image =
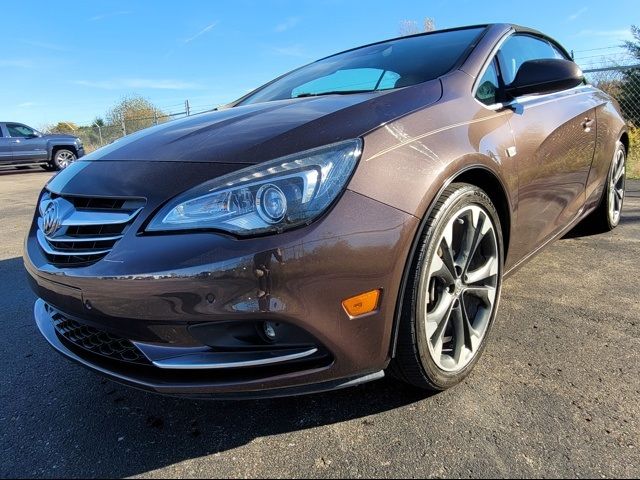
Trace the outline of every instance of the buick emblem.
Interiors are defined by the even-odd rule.
[[[50,201],[44,210],[43,217],[43,231],[46,236],[51,236],[59,229],[61,220],[59,214],[58,203],[55,201]]]

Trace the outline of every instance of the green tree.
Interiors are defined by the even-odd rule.
[[[640,27],[632,24],[631,29],[632,35],[633,33],[634,40],[625,42],[625,46],[630,53],[637,59],[640,59]]]

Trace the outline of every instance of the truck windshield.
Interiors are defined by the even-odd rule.
[[[335,94],[347,94],[394,89],[413,85],[437,78],[452,69],[461,57],[478,39],[484,28],[474,27],[433,33],[396,39],[352,50],[331,56],[302,67],[259,89],[237,104],[242,105],[302,97]]]

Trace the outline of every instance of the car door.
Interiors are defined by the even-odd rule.
[[[516,236],[512,241],[513,255],[522,258],[556,235],[580,213],[585,203],[585,188],[594,154],[596,139],[595,108],[597,103],[588,86],[579,86],[564,91],[542,95],[530,95],[517,98],[509,105],[515,113],[509,118],[515,140],[515,151],[518,175],[518,205],[516,223]],[[554,58],[568,58],[562,50],[547,39],[529,34],[514,34],[505,41],[498,51],[497,57],[504,86],[513,81],[520,66],[527,60]]]
[[[33,129],[25,125],[16,123],[6,123],[5,125],[8,133],[12,140],[13,156],[13,163],[18,164],[34,162],[46,162],[48,159],[48,155],[46,141],[40,134]]]
[[[12,163],[12,139],[8,138],[8,137],[3,126],[0,123],[0,165],[8,165]]]

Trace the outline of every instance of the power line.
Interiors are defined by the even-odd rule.
[[[623,49],[626,47],[622,46],[618,45],[619,46],[613,46],[594,48],[590,49],[578,50],[574,50],[575,53],[589,52],[593,51],[597,51],[613,49]]]
[[[629,56],[627,57],[632,57],[634,56],[627,52],[619,52],[621,53],[609,54],[602,54],[592,55],[580,57],[576,57],[575,60],[579,60],[593,58],[610,58],[615,57],[617,58]]]

